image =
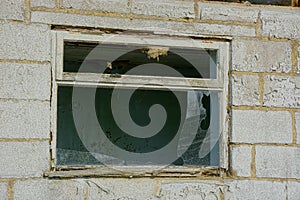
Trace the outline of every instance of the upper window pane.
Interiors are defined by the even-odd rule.
[[[131,75],[154,76],[180,77],[191,78],[196,78],[217,79],[217,68],[216,64],[217,56],[217,50],[209,50],[197,48],[184,48],[161,46],[114,44],[100,44],[76,42],[65,42],[64,49],[64,72],[98,73],[110,74]]]

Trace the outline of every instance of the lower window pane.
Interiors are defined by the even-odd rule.
[[[161,165],[190,166],[219,166],[219,137],[221,133],[220,126],[220,110],[219,106],[220,92],[195,90],[177,91],[166,89],[162,90],[113,88],[95,88],[58,86],[57,135],[56,164],[73,166],[94,165],[138,166]]]

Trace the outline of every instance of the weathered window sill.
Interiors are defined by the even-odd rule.
[[[106,167],[96,168],[85,168],[76,167],[72,168],[57,169],[54,171],[45,172],[43,176],[50,178],[66,178],[89,177],[117,177],[121,178],[150,177],[222,177],[226,174],[226,170],[221,168],[205,167],[199,168],[201,167],[171,167],[155,170],[151,167],[118,167],[110,168]]]

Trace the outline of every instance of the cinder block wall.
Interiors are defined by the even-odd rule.
[[[156,0],[111,0],[107,1],[95,0],[90,1],[78,0],[5,0],[0,3],[0,156],[0,199],[153,199],[280,199],[296,200],[300,199],[300,50],[300,8],[285,7],[251,6],[240,4],[206,3],[190,1]],[[55,66],[51,62],[51,25],[61,25],[85,28],[106,28],[132,30],[162,30],[196,35],[217,36],[227,36],[231,38],[231,65],[228,75],[230,79],[229,88],[230,94],[228,110],[230,114],[229,158],[230,170],[223,178],[206,176],[194,178],[84,178],[52,179],[46,178],[42,175],[50,169],[50,123],[52,74],[50,69]]]

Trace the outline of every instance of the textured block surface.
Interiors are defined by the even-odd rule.
[[[236,175],[239,176],[247,177],[251,176],[251,166],[252,154],[251,156],[252,147],[250,146],[237,146],[239,147],[233,146],[231,149],[231,168]]]
[[[16,181],[14,188],[14,196],[15,200],[30,200],[37,199],[62,200],[67,199],[78,200],[85,199],[85,195],[86,191],[85,187],[87,184],[82,180],[49,180],[46,179],[42,180],[32,180]]]
[[[50,155],[49,150],[49,142],[47,141],[45,142],[31,142],[33,143],[25,142],[0,142],[0,156],[3,162],[0,162],[0,178],[23,177],[42,177],[44,171],[49,170],[50,163],[49,156]]]
[[[298,162],[300,159],[300,148],[298,147],[271,146],[256,146],[256,153],[255,157],[256,161],[256,173],[258,177],[264,177],[285,178],[300,178],[300,162]]]
[[[150,16],[156,16],[172,18],[195,18],[194,7],[194,2],[190,1],[185,1],[163,0],[154,0],[150,1],[144,0],[133,0],[132,5],[132,13],[134,14],[138,14]]]
[[[4,182],[0,182],[0,199],[3,200],[8,200],[8,184]]]
[[[33,138],[50,138],[50,103],[48,102],[35,101],[13,100],[0,100],[0,127],[1,125],[0,132],[0,138],[26,138],[24,139]]]
[[[87,180],[89,192],[89,198],[87,198],[91,200],[104,199],[149,199],[153,198],[154,184],[153,180],[149,179],[133,179],[129,180],[123,179],[122,180],[118,179],[106,179],[102,180],[96,179],[90,179],[92,180]]]
[[[56,0],[30,0],[30,6],[33,7],[43,7],[50,8],[54,8],[56,3],[55,4]]]
[[[289,42],[278,42],[268,41],[250,40],[236,39],[238,40],[233,40],[232,45],[232,53],[233,51],[232,60],[232,69],[239,71],[264,72],[284,72],[286,73],[291,71],[292,65],[292,57],[291,59],[292,51],[291,46]]]
[[[239,22],[250,23],[254,23],[257,21],[258,15],[258,9],[254,9],[250,7],[235,6],[229,5],[219,4],[199,3],[198,4],[199,12],[201,21],[202,20],[208,20],[229,21]]]
[[[69,8],[81,10],[87,10],[107,12],[130,13],[130,4],[128,0],[75,0],[77,1],[71,0],[62,0],[62,8]]]
[[[264,97],[263,95],[264,106],[277,107],[279,107],[300,108],[300,77],[298,76],[290,77],[292,76],[279,76],[267,75],[264,79]]]
[[[295,39],[300,38],[300,24],[299,22],[300,18],[300,14],[298,10],[285,10],[284,13],[280,11],[276,10],[264,10],[261,12],[262,30],[262,34],[263,36],[279,38],[284,38]]]
[[[287,194],[288,200],[299,200],[300,198],[300,182],[288,181],[287,184]]]
[[[0,98],[8,98],[23,99],[46,100],[50,100],[50,83],[51,79],[50,64],[46,64],[42,65],[38,64],[29,64],[7,63],[0,63],[0,74],[5,74],[5,76],[0,76]]]
[[[287,111],[270,111],[248,110],[232,110],[232,142],[251,143],[292,143],[292,119],[291,114]]]
[[[295,113],[296,128],[296,132],[297,144],[300,144],[300,113],[298,112]]]
[[[251,106],[260,105],[259,98],[259,79],[257,75],[232,75],[231,79],[232,95],[231,99],[233,105],[247,105]]]
[[[24,20],[24,5],[25,1],[21,0],[3,0],[1,1],[0,12],[0,19],[7,19],[20,20]]]
[[[172,181],[161,181],[161,183],[159,183],[160,191],[158,195],[157,196],[162,199],[171,199],[175,200],[186,199],[213,199],[220,200],[221,198],[221,192],[225,190],[226,188],[225,186],[217,181],[212,181],[208,180],[202,181],[178,181],[174,180]]]
[[[248,180],[233,180],[235,181],[232,181],[224,182],[229,185],[229,192],[225,192],[225,200],[254,200],[252,199],[259,200],[264,200],[268,199],[277,200],[281,200],[286,199],[286,193],[285,186],[286,188],[286,183],[282,182],[264,181]]]
[[[0,59],[18,59],[25,60],[46,61],[50,61],[50,33],[48,25],[39,25],[35,24],[27,25],[19,23],[7,23],[0,20],[0,42],[1,40],[0,47],[1,51],[0,52]]]

